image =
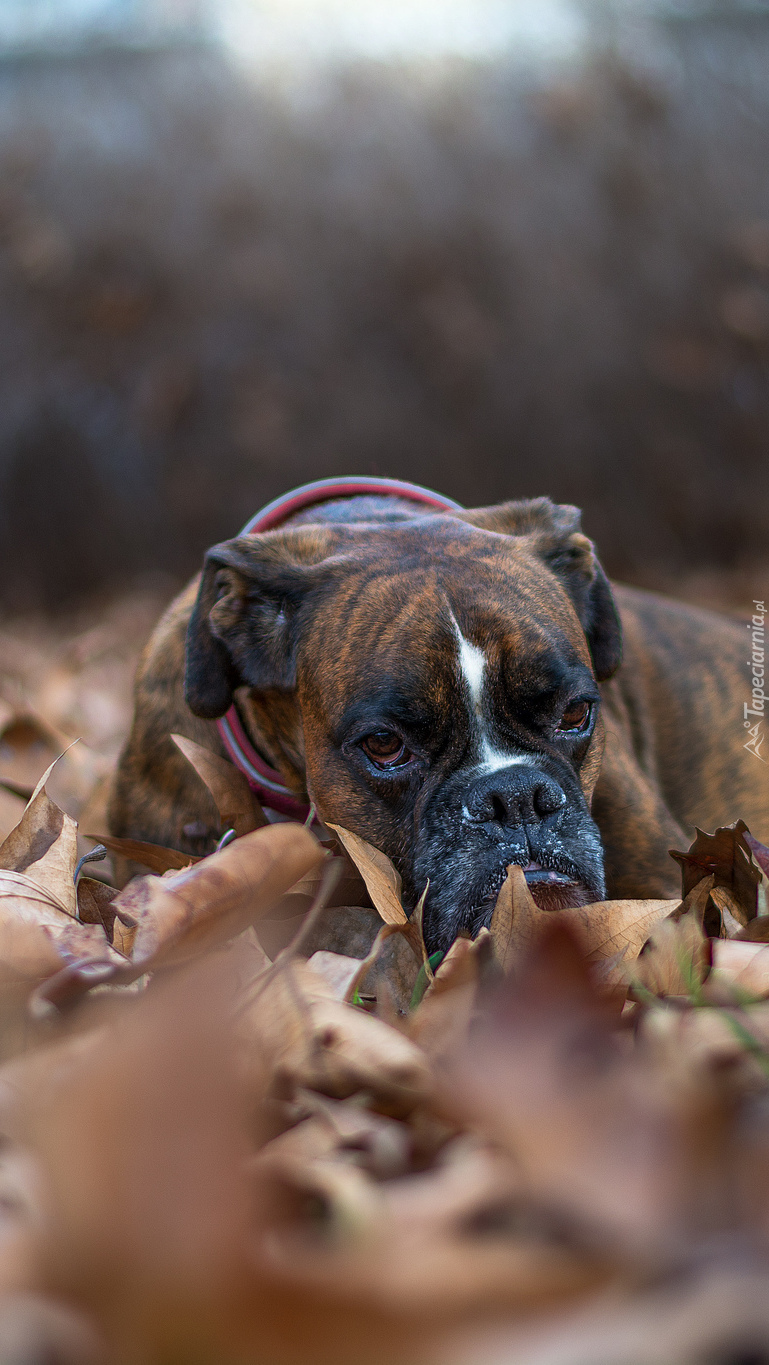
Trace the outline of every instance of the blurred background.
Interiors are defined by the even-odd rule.
[[[120,593],[160,602],[198,566],[207,545],[233,534],[264,501],[308,478],[344,473],[392,475],[427,483],[469,505],[541,493],[578,504],[612,575],[718,605],[744,606],[767,591],[769,543],[769,0],[0,0],[0,605],[7,618],[84,609]]]

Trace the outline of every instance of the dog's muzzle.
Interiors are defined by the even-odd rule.
[[[416,898],[430,881],[424,921],[428,948],[446,950],[458,932],[476,934],[482,925],[489,923],[500,887],[511,864],[520,864],[535,900],[544,909],[556,909],[602,899],[605,892],[601,841],[575,774],[560,779],[525,758],[491,772],[458,775],[443,788],[425,813],[414,864],[414,894]]]

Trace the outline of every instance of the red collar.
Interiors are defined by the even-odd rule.
[[[417,503],[436,511],[461,510],[460,504],[415,484],[383,478],[357,479],[343,477],[320,480],[306,484],[271,502],[248,521],[241,534],[256,534],[275,529],[300,510],[337,498],[361,496],[393,496]],[[220,736],[230,758],[246,777],[252,790],[265,808],[294,820],[305,821],[309,819],[311,808],[300,801],[283,783],[282,774],[268,766],[250,743],[234,704],[217,723]]]

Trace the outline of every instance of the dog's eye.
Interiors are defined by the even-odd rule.
[[[592,710],[591,702],[584,700],[577,700],[568,705],[557,727],[558,733],[570,733],[581,732],[588,728]]]
[[[390,731],[380,731],[368,735],[360,742],[360,746],[368,758],[378,767],[382,769],[390,769],[403,766],[411,760],[412,754],[406,747],[399,735]]]

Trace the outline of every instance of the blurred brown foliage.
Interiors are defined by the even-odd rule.
[[[0,1357],[10,1363],[257,1365],[461,1365],[623,1362],[764,1360],[769,1347],[766,1277],[769,1266],[769,954],[756,913],[769,853],[741,824],[699,838],[685,858],[691,890],[682,903],[624,901],[550,913],[536,906],[519,867],[511,868],[491,920],[474,941],[459,938],[433,973],[416,912],[408,922],[398,897],[397,875],[385,856],[342,829],[325,845],[300,824],[261,825],[185,869],[135,878],[120,893],[102,884],[101,915],[83,923],[92,892],[76,863],[75,823],[47,795],[48,769],[0,852]],[[370,893],[375,909],[346,908],[361,924],[382,914],[371,951],[357,959],[338,941],[323,902],[342,884],[348,895]],[[388,970],[371,978],[382,948],[397,934],[411,950],[411,999]],[[312,886],[318,895],[269,954],[262,927]],[[221,808],[230,807],[241,775],[233,767],[230,793],[219,770],[212,776]],[[718,890],[727,894],[729,916],[713,904]]]

